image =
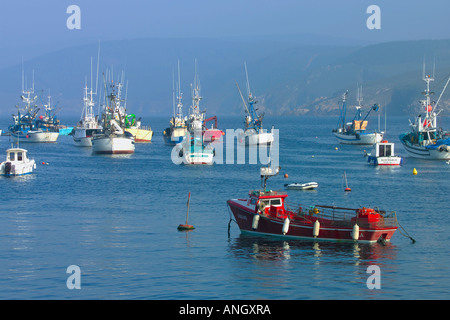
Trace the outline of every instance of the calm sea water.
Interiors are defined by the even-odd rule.
[[[282,190],[285,183],[317,181],[320,187],[314,191],[289,191],[289,201],[305,204],[323,204],[355,207],[374,206],[397,212],[400,224],[415,239],[414,243],[398,231],[386,246],[306,241],[287,241],[241,235],[236,223],[232,222],[228,233],[230,214],[226,205],[227,199],[245,197],[249,190],[260,187],[259,164],[196,166],[177,166],[170,161],[171,147],[164,145],[161,133],[168,123],[168,117],[144,119],[155,131],[152,144],[137,144],[135,154],[126,156],[93,156],[90,150],[75,147],[70,136],[61,136],[56,144],[22,145],[37,162],[35,173],[27,177],[11,178],[0,177],[2,200],[0,231],[0,299],[379,299],[450,299],[450,217],[448,196],[450,192],[450,166],[444,162],[423,161],[407,157],[398,140],[398,134],[408,129],[408,118],[387,118],[387,138],[396,143],[397,154],[404,156],[404,165],[396,168],[379,168],[368,165],[363,155],[370,147],[338,145],[331,133],[337,122],[336,118],[304,117],[265,117],[266,128],[274,124],[280,131],[280,156],[281,174],[269,180],[271,189]],[[78,265],[81,271],[81,289],[68,290],[66,283],[69,274],[65,272],[69,265]],[[366,269],[371,265],[379,265],[381,273],[381,289],[368,289],[366,282],[369,276]],[[185,222],[187,193],[191,192],[189,223],[197,228],[191,232],[178,232],[176,226]],[[219,127],[224,128],[239,128],[242,124],[240,117],[219,117]],[[342,178],[345,170],[352,193],[343,193]],[[0,137],[0,151],[11,146],[8,137]],[[11,119],[1,119],[0,128],[6,129]],[[441,126],[450,128],[450,119],[442,118]],[[412,175],[413,167],[419,172]]]

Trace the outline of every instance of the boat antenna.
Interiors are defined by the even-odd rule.
[[[439,103],[441,98],[447,87],[450,81],[450,77],[449,77],[439,97],[434,107],[435,113],[436,111],[436,107],[437,109],[438,103]]]
[[[240,95],[244,105],[244,107],[247,113],[250,114],[249,110],[247,106],[247,104],[244,98],[239,86],[237,82],[236,81],[236,85],[238,89]]]
[[[99,39],[98,46],[98,51],[97,62],[97,66],[96,83],[96,87],[95,94],[97,94],[98,90],[98,85],[99,69],[100,53],[100,41]]]
[[[174,70],[172,67],[172,76],[173,88],[172,97],[173,111],[173,115],[175,118],[175,79]]]
[[[245,69],[246,75],[246,81],[247,93],[250,99],[251,95],[251,92],[249,82],[247,67],[246,62],[244,62]]]
[[[270,165],[270,164],[266,167],[260,167],[261,183],[263,191],[264,193],[266,190],[267,181],[270,177],[278,175],[279,171],[280,173],[281,167],[279,166],[275,167],[275,172],[273,169]]]

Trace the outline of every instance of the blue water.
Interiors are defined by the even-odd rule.
[[[447,163],[412,159],[406,155],[398,140],[398,134],[408,129],[408,118],[387,118],[388,139],[396,143],[397,153],[405,158],[403,166],[394,168],[370,167],[363,155],[367,146],[340,146],[330,132],[338,119],[313,117],[266,117],[265,123],[267,128],[274,124],[280,131],[280,156],[281,174],[269,180],[269,187],[282,190],[285,183],[317,181],[320,187],[314,191],[289,191],[289,201],[305,204],[333,204],[346,207],[375,206],[397,212],[399,222],[416,243],[398,232],[386,246],[306,241],[287,241],[241,235],[237,225],[233,221],[228,235],[229,212],[226,205],[228,199],[245,197],[249,190],[260,186],[259,164],[229,164],[191,167],[174,165],[170,159],[171,147],[164,145],[161,132],[167,125],[169,117],[144,119],[144,125],[151,125],[155,132],[152,144],[137,144],[135,154],[124,156],[93,156],[89,149],[75,148],[70,136],[61,136],[56,144],[22,145],[38,163],[33,175],[16,178],[0,178],[2,197],[0,232],[0,299],[450,299],[450,236],[449,193],[450,167]],[[66,281],[70,275],[65,271],[69,265],[78,265],[81,271],[81,289],[68,290]],[[366,282],[369,276],[366,269],[372,264],[380,267],[380,289],[368,289]],[[187,193],[191,192],[189,223],[197,228],[191,232],[178,232],[176,226],[185,222]],[[238,128],[243,124],[240,117],[219,117],[220,128]],[[342,176],[345,170],[352,193],[343,193]],[[0,137],[0,151],[10,146],[8,137]],[[1,119],[0,128],[6,129],[11,119]],[[450,119],[443,117],[441,125],[450,129]],[[419,172],[412,175],[413,167]]]

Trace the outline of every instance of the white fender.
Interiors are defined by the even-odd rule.
[[[283,236],[284,235],[288,232],[289,228],[290,221],[289,218],[286,218],[284,221],[282,229]]]
[[[359,236],[359,227],[356,223],[353,227],[352,233],[351,235],[353,240],[358,240]]]
[[[320,227],[320,222],[317,220],[316,220],[313,227],[313,236],[316,237],[319,235]]]
[[[260,216],[259,214],[255,214],[253,218],[252,225],[252,229],[255,230],[258,228],[258,224],[259,222]]]

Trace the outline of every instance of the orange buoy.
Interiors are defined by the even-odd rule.
[[[288,178],[288,174],[286,173],[284,176],[284,178]]]

